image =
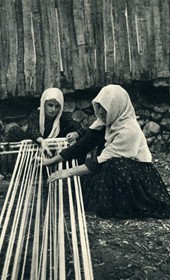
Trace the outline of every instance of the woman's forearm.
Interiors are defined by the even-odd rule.
[[[52,163],[53,164],[65,161],[65,159],[60,156],[62,155],[58,154],[57,155],[52,158],[51,157]]]
[[[53,165],[57,163],[65,161],[66,160],[59,155],[61,154],[57,154],[57,155],[51,158],[47,158],[43,159],[43,165],[46,166]]]
[[[71,176],[78,175],[76,176],[81,175],[91,174],[93,173],[89,170],[85,164],[82,165],[78,166],[76,166],[74,167],[69,169],[69,176]]]
[[[80,166],[76,166],[69,169],[65,169],[59,170],[51,174],[48,179],[48,183],[52,183],[54,181],[59,179],[63,179],[73,176],[77,176],[81,175],[92,174],[92,172],[85,166],[87,165],[82,165]]]

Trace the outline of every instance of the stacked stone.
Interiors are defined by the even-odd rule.
[[[150,147],[151,151],[159,152],[160,151],[165,152],[170,150],[170,106],[166,104],[161,104],[154,106],[153,104],[145,103],[142,105],[142,109],[135,109],[138,121],[147,139],[149,147]],[[71,99],[65,102],[64,110],[72,113],[73,119],[81,123],[84,128],[88,128],[93,122],[96,119],[94,115],[93,108],[91,103],[91,99],[83,99],[75,101]]]
[[[66,101],[65,102],[64,107],[64,111],[72,113],[72,116],[74,120],[80,122],[85,129],[86,129],[93,123],[96,118],[94,115],[91,99],[80,99],[76,101],[74,101],[71,99]]]
[[[147,139],[149,146],[151,150],[157,152],[161,151],[165,152],[170,151],[170,106],[166,104],[161,104],[155,105],[148,103],[138,102],[138,104],[134,104],[138,122],[142,129]],[[69,112],[72,114],[73,119],[81,123],[84,128],[86,129],[94,122],[95,118],[93,108],[91,103],[92,99],[88,98],[80,98],[76,100],[73,96],[65,99],[64,111]],[[14,124],[14,122],[10,122],[4,126],[0,121],[0,141],[3,142],[3,137],[5,132],[13,125],[17,123],[25,131],[27,124],[27,119],[19,117]]]
[[[170,150],[170,106],[164,103],[154,106],[150,104],[145,104],[143,105],[144,109],[142,110],[136,110],[136,113],[138,117],[138,121],[147,139],[149,145],[152,151],[162,151],[166,152],[166,151]]]

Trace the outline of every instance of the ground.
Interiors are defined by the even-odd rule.
[[[136,219],[130,220],[111,219],[105,220],[92,216],[87,216],[87,220],[93,265],[94,277],[95,280],[147,280],[145,279],[153,280],[161,279],[162,280],[170,280],[170,275],[170,219],[162,220],[151,219],[141,220]],[[168,189],[170,190],[170,155],[163,153],[158,155],[153,155],[155,165],[158,169]]]
[[[144,220],[132,219],[121,220],[112,218],[113,219],[102,219],[92,215],[87,215],[87,225],[94,276],[94,280],[147,280],[145,279],[154,280],[170,280],[170,219],[163,220],[149,219]],[[158,169],[166,185],[168,190],[170,190],[170,179],[169,175],[170,167],[170,156],[165,153],[153,154],[154,164]],[[0,208],[3,202],[5,193],[9,183],[8,179],[1,182],[0,197]]]

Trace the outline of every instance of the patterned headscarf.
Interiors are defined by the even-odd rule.
[[[43,93],[41,97],[40,106],[40,116],[39,120],[40,130],[41,135],[44,135],[45,127],[45,101],[52,99],[55,99],[60,105],[60,110],[55,119],[53,123],[53,126],[48,138],[53,138],[57,137],[60,131],[60,118],[62,114],[63,110],[64,101],[63,94],[61,90],[57,88],[47,88]]]
[[[151,160],[151,154],[147,145],[146,139],[137,121],[134,109],[128,94],[121,86],[117,85],[109,85],[102,88],[102,89],[92,102],[97,120],[91,125],[90,129],[96,129],[100,130],[104,126],[106,126],[105,139],[106,140],[105,147],[101,154],[98,158],[98,162],[103,162],[113,157],[119,157],[132,158],[139,161],[150,162]],[[107,111],[105,123],[101,120],[99,110],[99,104]]]

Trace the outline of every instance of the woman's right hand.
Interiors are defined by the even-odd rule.
[[[52,157],[52,152],[49,150],[48,143],[43,139],[41,142],[42,151],[47,153],[48,156]]]

